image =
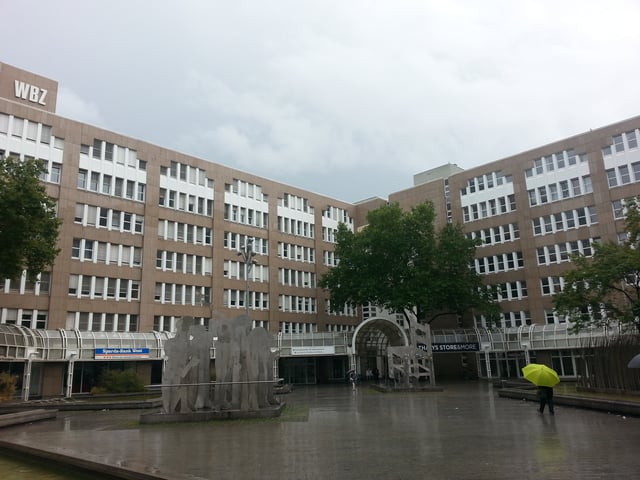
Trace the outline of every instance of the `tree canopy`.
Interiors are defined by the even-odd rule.
[[[354,234],[343,224],[339,225],[336,237],[337,242],[335,252],[340,262],[320,278],[320,285],[330,291],[332,309],[339,310],[344,304],[359,305],[371,303],[406,315],[406,311],[415,312],[419,322],[428,323],[443,315],[453,314],[460,315],[474,309],[491,316],[497,314],[499,308],[493,302],[491,293],[482,284],[479,276],[472,267],[476,245],[475,241],[466,238],[460,225],[447,224],[438,232],[434,226],[435,214],[433,206],[429,201],[413,207],[410,211],[403,211],[398,204],[389,204],[369,212],[367,216],[368,225]]]
[[[640,210],[636,200],[630,199],[625,202],[627,239],[621,243],[610,242],[594,244],[592,257],[577,255],[570,257],[574,267],[566,273],[563,291],[554,296],[554,306],[557,314],[565,317],[572,323],[575,331],[586,327],[607,325],[611,322],[619,322],[623,324],[640,324]]]
[[[26,269],[29,280],[34,281],[38,275],[52,265],[58,252],[56,246],[60,221],[56,216],[54,200],[47,195],[44,185],[40,182],[39,177],[46,169],[41,160],[31,159],[21,160],[10,157],[4,158],[0,157],[0,278],[18,278]]]

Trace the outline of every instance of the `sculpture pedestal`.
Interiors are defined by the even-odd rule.
[[[174,413],[170,414],[162,413],[154,413],[142,414],[140,417],[140,424],[176,423],[195,422],[199,422],[215,420],[248,419],[257,418],[270,418],[280,416],[286,404],[282,403],[279,405],[262,408],[258,410],[249,410],[245,411],[239,410],[220,410],[222,411],[207,410],[184,413]]]

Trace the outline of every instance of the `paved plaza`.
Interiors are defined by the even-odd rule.
[[[442,384],[444,392],[381,394],[361,385],[355,392],[348,386],[300,387],[282,398],[288,403],[285,413],[280,419],[213,422],[202,424],[138,425],[139,411],[59,412],[57,419],[0,429],[0,440],[8,441],[171,479],[392,479],[396,480],[437,479],[640,479],[640,419],[586,410],[557,406],[555,416],[539,415],[535,403],[498,397],[492,386],[484,382]]]

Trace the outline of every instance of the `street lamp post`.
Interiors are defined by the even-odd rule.
[[[242,248],[237,254],[242,257],[245,267],[245,305],[246,315],[249,316],[249,276],[253,266],[255,262],[254,258],[257,254],[252,250],[253,240],[247,239],[246,243]]]

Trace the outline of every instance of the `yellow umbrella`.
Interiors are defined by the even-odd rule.
[[[545,386],[552,387],[559,383],[560,381],[559,377],[556,371],[543,364],[531,363],[522,368],[523,377],[537,386]]]

